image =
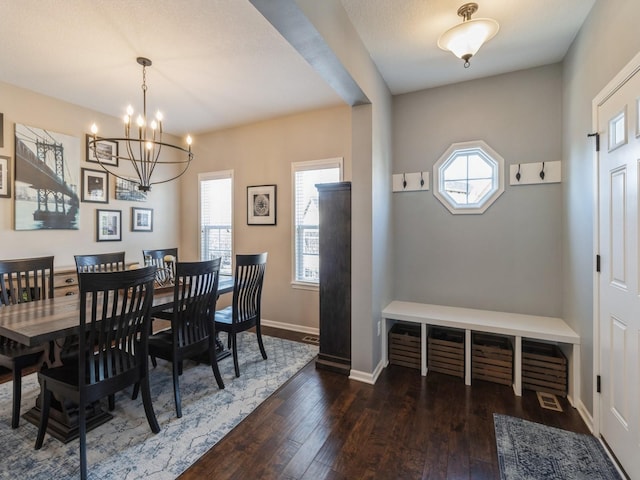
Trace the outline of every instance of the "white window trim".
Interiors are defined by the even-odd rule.
[[[504,179],[505,175],[504,160],[500,155],[482,140],[475,140],[466,142],[454,143],[448,148],[433,166],[434,187],[433,192],[434,196],[453,214],[482,214],[491,206],[504,191]],[[473,206],[469,207],[461,206],[456,206],[451,203],[448,196],[440,191],[444,188],[444,181],[440,173],[441,166],[446,163],[456,150],[474,150],[481,149],[497,163],[498,167],[498,184],[493,193],[479,206]]]
[[[339,168],[339,181],[343,181],[344,170],[343,165],[343,157],[332,158],[308,161],[296,162],[291,162],[291,196],[292,200],[291,215],[291,230],[290,234],[291,244],[291,286],[296,289],[309,290],[315,291],[319,290],[319,284],[312,282],[305,282],[296,280],[296,258],[295,247],[296,243],[295,233],[296,229],[295,208],[295,173],[299,171],[310,170],[315,170],[321,168]]]
[[[232,273],[235,266],[235,236],[234,219],[236,211],[235,208],[234,181],[234,170],[224,170],[220,171],[198,173],[197,219],[196,223],[198,243],[198,258],[202,260],[202,256],[201,221],[202,216],[201,207],[201,181],[216,180],[230,178],[231,180],[231,199],[232,215],[231,219],[232,225],[232,238],[231,242],[232,248]]]

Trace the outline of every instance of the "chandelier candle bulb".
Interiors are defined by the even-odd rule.
[[[146,82],[146,68],[152,65],[151,60],[143,57],[138,57],[136,62],[142,66],[142,75],[143,109],[136,119],[138,130],[137,138],[131,136],[131,123],[134,110],[130,104],[127,108],[126,114],[123,118],[124,126],[124,138],[115,138],[97,137],[98,129],[96,123],[91,126],[92,137],[88,142],[88,146],[97,161],[104,170],[119,178],[130,181],[131,178],[123,176],[113,168],[118,165],[118,160],[129,161],[138,178],[134,182],[138,184],[138,190],[145,192],[150,191],[152,185],[171,181],[177,179],[185,173],[194,157],[191,146],[193,141],[189,135],[187,139],[187,148],[182,147],[168,143],[162,142],[163,124],[163,115],[160,111],[156,112],[155,117],[149,125],[147,121]],[[161,159],[161,152],[163,147],[175,150],[182,156],[178,160],[173,157],[165,160]],[[170,168],[169,173],[164,172],[164,177],[152,180],[152,174],[164,170],[156,168],[160,165],[177,166],[179,171]],[[118,145],[122,142],[126,153],[122,155],[118,154],[119,149],[99,148],[104,146],[99,142],[107,142]]]

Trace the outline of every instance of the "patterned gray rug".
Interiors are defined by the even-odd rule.
[[[113,420],[87,433],[89,479],[173,479],[185,470],[314,357],[318,351],[317,346],[262,336],[269,360],[262,360],[254,333],[244,333],[239,339],[241,377],[235,378],[232,358],[223,359],[219,364],[226,389],[219,390],[209,366],[186,362],[180,381],[182,400],[183,418],[176,418],[170,364],[158,359],[158,368],[151,368],[151,389],[154,408],[161,428],[161,432],[155,435],[151,432],[144,413],[141,396],[132,402],[129,390],[117,395]],[[78,439],[65,445],[48,435],[41,450],[33,450],[37,428],[22,419],[18,430],[10,429],[11,382],[0,385],[0,404],[4,405],[0,414],[0,444],[2,448],[0,467],[0,479],[79,479]],[[24,377],[22,405],[23,414],[33,404],[39,390],[35,374]]]
[[[621,478],[598,439],[591,435],[579,434],[505,415],[494,414],[494,421],[501,480],[616,480]]]

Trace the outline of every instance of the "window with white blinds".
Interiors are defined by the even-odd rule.
[[[342,158],[304,162],[297,162],[292,164],[292,179],[294,196],[293,229],[293,284],[317,285],[319,280],[319,226],[318,193],[315,184],[338,182],[342,180]]]
[[[233,171],[222,171],[218,172],[202,173],[198,175],[199,185],[200,247],[200,260],[206,260],[221,257],[221,274],[232,275],[233,243],[232,229],[233,207]]]

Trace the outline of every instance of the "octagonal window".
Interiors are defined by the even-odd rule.
[[[481,214],[504,192],[504,159],[482,141],[472,141],[452,144],[434,165],[433,171],[435,188],[434,194],[452,214]]]

